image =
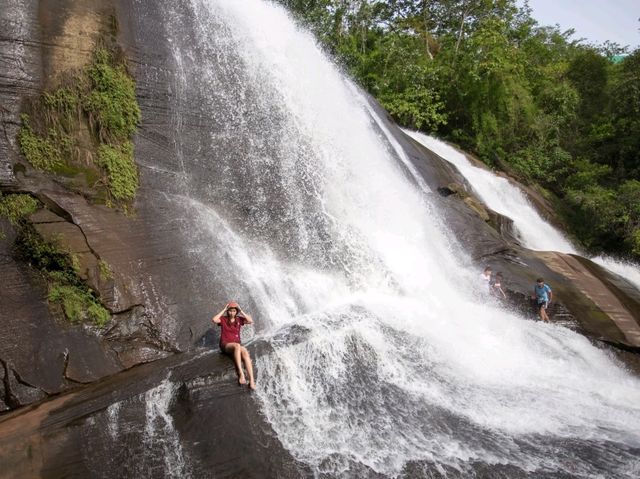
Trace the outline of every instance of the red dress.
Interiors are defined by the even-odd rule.
[[[227,316],[221,316],[221,321],[219,325],[221,329],[220,340],[220,349],[224,352],[227,344],[232,343],[241,343],[240,332],[241,327],[246,323],[246,319],[243,317],[236,316],[236,320],[232,323]]]

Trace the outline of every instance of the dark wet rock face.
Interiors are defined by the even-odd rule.
[[[7,237],[0,241],[0,275],[8,286],[0,290],[0,314],[5,325],[0,336],[0,357],[9,368],[37,391],[54,394],[80,383],[90,382],[136,364],[160,358],[173,351],[188,349],[206,332],[213,304],[222,304],[227,295],[219,283],[202,284],[201,278],[211,276],[189,249],[185,237],[184,209],[176,209],[163,191],[171,190],[166,186],[175,183],[175,174],[169,172],[177,163],[170,108],[171,73],[166,46],[157,41],[165,25],[163,15],[152,5],[82,0],[53,0],[41,2],[26,2],[2,9],[3,35],[0,51],[6,67],[1,78],[2,122],[4,133],[0,139],[0,180],[5,192],[31,193],[45,206],[29,219],[44,240],[54,240],[77,259],[80,277],[96,292],[113,319],[103,331],[92,326],[67,324],[48,305],[46,281],[31,266],[17,259],[13,246],[17,230],[3,220],[1,226]],[[112,14],[117,16],[123,45],[138,83],[138,92],[144,120],[137,140],[136,155],[142,183],[133,215],[128,216],[107,207],[90,203],[84,197],[68,191],[52,176],[35,171],[25,162],[16,144],[20,110],[26,98],[36,96],[67,73],[83,66],[89,57],[100,30],[107,28]],[[7,392],[5,396],[19,399],[7,401],[14,405],[27,404],[38,395]],[[157,167],[166,173],[153,174]]]
[[[28,265],[15,260],[11,247],[13,237],[9,235],[0,244],[0,272],[4,285],[0,290],[0,315],[3,325],[0,337],[0,357],[5,367],[5,396],[14,397],[17,405],[28,404],[44,394],[55,394],[78,383],[90,382],[109,374],[119,371],[121,367],[114,354],[92,333],[77,327],[61,324],[51,315],[46,298],[47,293],[45,283],[41,276]],[[4,231],[12,231],[7,227]]]
[[[178,355],[136,368],[78,391],[42,404],[26,412],[16,412],[0,421],[0,442],[6,461],[0,477],[35,477],[56,478],[73,476],[91,478],[136,477],[304,477],[310,473],[283,450],[260,415],[248,388],[238,386],[231,363],[217,352],[200,350],[195,352]]]

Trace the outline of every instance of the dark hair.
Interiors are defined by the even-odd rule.
[[[503,273],[500,271],[496,273],[497,278],[498,277],[502,277],[501,278],[503,277]]]
[[[484,270],[486,273],[486,271],[490,271],[493,269],[489,266],[486,266]]]
[[[536,282],[544,282],[544,279],[540,277],[541,278],[538,278],[537,277]]]

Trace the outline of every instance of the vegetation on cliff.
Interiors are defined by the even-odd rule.
[[[28,102],[21,117],[21,126],[17,138],[18,144],[27,161],[36,169],[55,175],[57,180],[71,190],[82,194],[90,199],[128,212],[138,190],[138,172],[134,161],[132,137],[136,132],[141,116],[136,97],[134,80],[128,73],[124,56],[116,41],[117,28],[115,17],[111,17],[109,31],[103,32],[96,43],[91,56],[83,68],[57,75],[50,83],[56,85]],[[42,274],[48,286],[48,299],[52,307],[73,322],[89,320],[102,327],[110,318],[110,313],[101,303],[98,296],[81,276],[79,257],[65,247],[61,237],[45,237],[39,233],[38,226],[31,223],[28,217],[41,207],[38,201],[26,194],[4,196],[0,195],[0,216],[6,217],[14,226],[18,234],[14,246],[15,253]],[[98,274],[104,282],[113,277],[110,266],[98,257]]]
[[[110,318],[109,312],[100,302],[96,294],[82,279],[79,275],[77,258],[65,251],[55,242],[45,241],[30,223],[25,221],[20,225],[18,237],[15,244],[18,255],[43,275],[48,285],[48,301],[60,305],[62,312],[67,319],[73,322],[89,320],[100,326],[106,324]]]
[[[22,125],[18,135],[18,143],[25,157],[34,168],[69,177],[84,176],[86,188],[97,191],[93,199],[127,210],[127,204],[135,198],[138,186],[138,175],[133,156],[133,146],[130,140],[135,133],[140,119],[140,111],[135,94],[135,83],[128,73],[124,59],[115,47],[98,46],[94,51],[91,63],[83,70],[64,79],[58,88],[45,92],[27,107],[28,113],[22,114]]]
[[[96,295],[78,275],[78,259],[53,242],[45,241],[38,233],[32,224],[28,221],[28,217],[42,207],[39,201],[27,194],[14,194],[4,195],[0,194],[0,217],[6,218],[18,231],[15,247],[17,254],[42,274],[48,285],[48,298],[52,303],[59,304],[65,317],[73,322],[89,319],[99,326],[106,324],[110,318],[109,312],[100,302]],[[109,267],[106,263],[100,262],[100,272],[106,276],[111,274]]]
[[[558,208],[576,237],[592,252],[604,251],[640,257],[640,48],[632,52],[621,62],[612,61],[627,50],[609,42],[597,47],[572,39],[573,32],[538,25],[526,4],[520,8],[515,0],[395,0],[384,2],[373,0],[280,0],[309,25],[323,45],[379,100],[402,126],[436,133],[477,154],[486,164],[509,171],[524,181],[540,185],[558,199]]]
[[[0,217],[5,217],[12,225],[17,225],[27,216],[36,212],[40,205],[38,201],[29,195],[23,194],[14,194],[4,195],[0,192]]]

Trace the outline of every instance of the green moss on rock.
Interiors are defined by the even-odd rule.
[[[104,48],[98,48],[95,53],[93,62],[86,72],[91,80],[91,88],[84,100],[84,108],[97,125],[100,138],[107,141],[123,142],[127,140],[136,132],[140,117],[140,112],[135,93],[135,82],[128,74],[123,64],[114,64],[112,54]]]
[[[86,320],[90,320],[99,326],[104,326],[108,321],[110,317],[109,313],[96,299],[88,290],[75,285],[54,283],[50,288],[48,297],[49,301],[60,304],[67,319],[73,322],[78,322]]]
[[[22,152],[31,165],[38,170],[53,171],[64,164],[64,159],[66,155],[71,153],[73,143],[71,138],[58,130],[50,128],[45,136],[40,135],[32,129],[29,116],[25,114],[21,116],[22,124],[18,134],[18,143]]]
[[[35,168],[68,178],[66,185],[90,196],[95,201],[125,209],[135,197],[138,186],[138,175],[133,156],[133,146],[131,139],[135,133],[140,120],[140,112],[135,93],[135,82],[127,72],[126,65],[114,43],[111,48],[101,46],[96,48],[91,63],[74,75],[65,78],[60,87],[43,93],[40,97],[30,103],[27,114],[22,115],[22,125],[18,134],[18,144],[28,162]]]
[[[110,318],[110,313],[100,302],[94,291],[79,277],[76,257],[63,251],[54,243],[45,241],[30,224],[24,224],[20,231],[16,243],[16,250],[20,257],[27,261],[36,269],[41,272],[47,282],[49,291],[48,300],[53,303],[60,305],[64,315],[69,321],[74,322],[89,320],[100,326],[106,324]]]
[[[16,225],[24,218],[36,212],[40,205],[39,201],[27,194],[11,194],[4,196],[0,192],[0,216],[7,218],[11,224]]]
[[[71,120],[73,116],[78,115],[81,101],[81,94],[77,87],[62,87],[50,92],[45,92],[42,99],[45,106],[51,110],[55,110],[63,115],[63,119]]]
[[[99,268],[100,272],[100,276],[102,280],[109,280],[113,279],[113,274],[110,266],[106,261],[101,259],[98,263]]]
[[[112,146],[104,144],[99,147],[98,152],[98,163],[105,171],[107,175],[107,186],[110,193],[113,198],[119,201],[129,201],[134,199],[138,188],[138,175],[136,166],[133,157],[133,145],[128,141],[118,146]]]

